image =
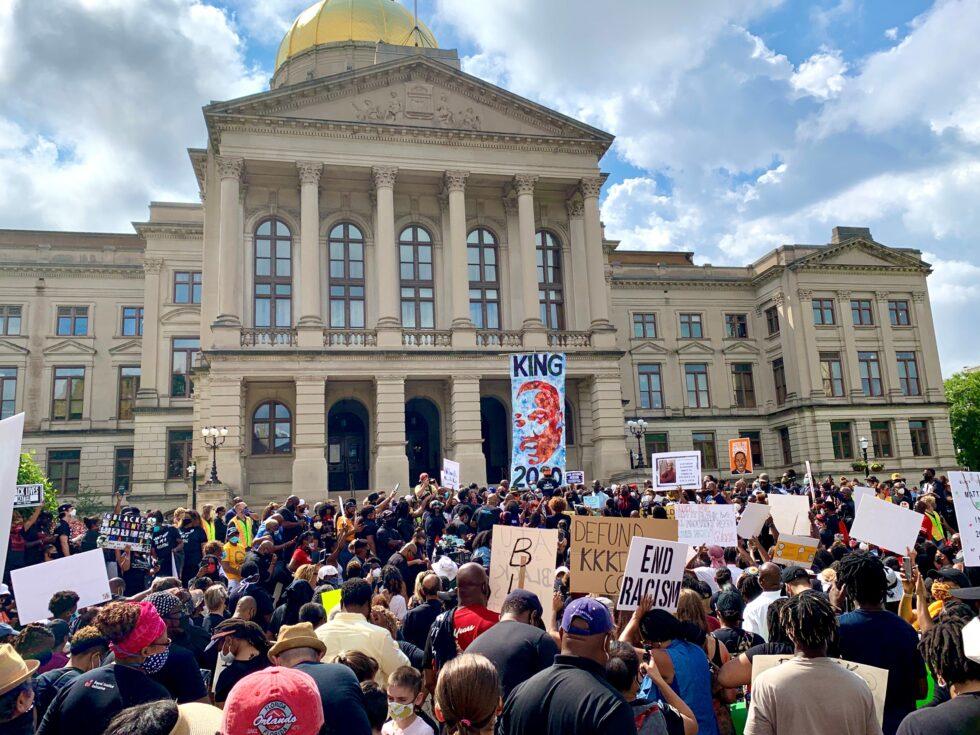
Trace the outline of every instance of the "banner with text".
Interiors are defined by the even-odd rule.
[[[498,613],[507,596],[513,589],[524,589],[537,595],[544,610],[544,620],[549,620],[552,614],[555,572],[559,534],[558,530],[503,526],[498,525],[493,528],[489,577],[491,593],[488,607]]]
[[[802,536],[780,533],[772,557],[773,563],[789,566],[793,565],[808,568],[812,565],[819,543],[817,539],[807,536]]]
[[[103,552],[97,549],[16,570],[11,572],[11,579],[20,621],[24,625],[51,617],[47,606],[55,592],[69,589],[79,595],[78,609],[109,601],[111,596],[107,571]]]
[[[150,553],[152,537],[152,532],[149,526],[149,522],[146,518],[104,513],[100,529],[99,543],[102,548],[125,550],[128,546],[134,551],[145,553]]]
[[[631,541],[624,575],[616,606],[618,611],[634,611],[647,593],[653,597],[653,606],[673,613],[677,608],[689,546],[681,543],[640,537],[634,537]]]
[[[16,489],[14,508],[18,508],[35,507],[43,503],[44,484],[31,484],[25,485],[17,484]]]
[[[949,473],[949,477],[966,566],[980,566],[980,472],[962,472],[956,471]]]
[[[702,481],[701,472],[701,455],[700,451],[655,453],[651,457],[651,463],[653,470],[653,487],[654,491],[666,492],[677,488],[690,489],[700,489]]]
[[[534,485],[540,479],[542,467],[551,467],[553,478],[563,485],[566,461],[565,432],[565,389],[566,359],[563,353],[528,353],[511,355],[510,362],[512,421],[512,455],[510,480],[512,488]]]
[[[574,471],[568,470],[565,479],[565,484],[569,486],[576,485],[580,485],[584,483],[584,471]]]
[[[441,486],[450,488],[455,491],[459,491],[460,487],[460,466],[458,462],[444,458],[441,474]]]
[[[675,505],[675,515],[678,525],[678,541],[692,546],[709,545],[725,547],[737,545],[736,520],[736,507],[731,504],[699,504],[685,503]]]

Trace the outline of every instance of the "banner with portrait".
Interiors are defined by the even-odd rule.
[[[563,353],[526,353],[510,355],[512,454],[510,480],[512,488],[527,487],[539,481],[543,467],[550,468],[552,478],[563,484],[566,464],[565,429],[565,389],[566,359]]]
[[[730,439],[728,444],[730,473],[734,475],[751,475],[753,472],[753,468],[751,448],[751,441],[749,438],[741,437],[739,438]]]

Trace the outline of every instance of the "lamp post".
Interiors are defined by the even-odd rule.
[[[197,481],[197,468],[195,463],[191,462],[187,467],[186,471],[192,482],[192,486],[191,505],[192,509],[196,509]]]
[[[869,443],[866,437],[862,436],[859,439],[859,443],[862,453],[864,464],[865,478],[867,479],[870,474],[870,470],[868,458],[868,447]]]
[[[202,436],[207,447],[211,449],[212,453],[212,464],[210,477],[206,484],[219,484],[216,460],[216,451],[218,447],[222,446],[225,442],[228,431],[227,427],[206,426],[201,429]]]
[[[632,463],[632,469],[641,469],[646,467],[644,459],[642,443],[647,429],[647,422],[641,418],[637,418],[628,421],[626,425],[631,435],[637,439],[637,450],[636,461]]]

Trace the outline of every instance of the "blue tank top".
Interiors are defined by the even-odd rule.
[[[673,640],[666,650],[674,666],[674,678],[670,686],[692,710],[697,720],[699,735],[719,735],[716,718],[713,708],[711,686],[711,676],[708,659],[703,649],[687,641]]]

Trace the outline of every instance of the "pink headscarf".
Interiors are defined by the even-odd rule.
[[[710,560],[710,564],[711,568],[717,569],[725,567],[724,554],[722,547],[715,545],[709,547],[708,552]]]
[[[145,601],[137,603],[126,603],[138,605],[140,612],[136,626],[123,640],[111,644],[112,650],[126,657],[137,657],[143,649],[166,632],[166,623],[161,617],[152,603]]]

